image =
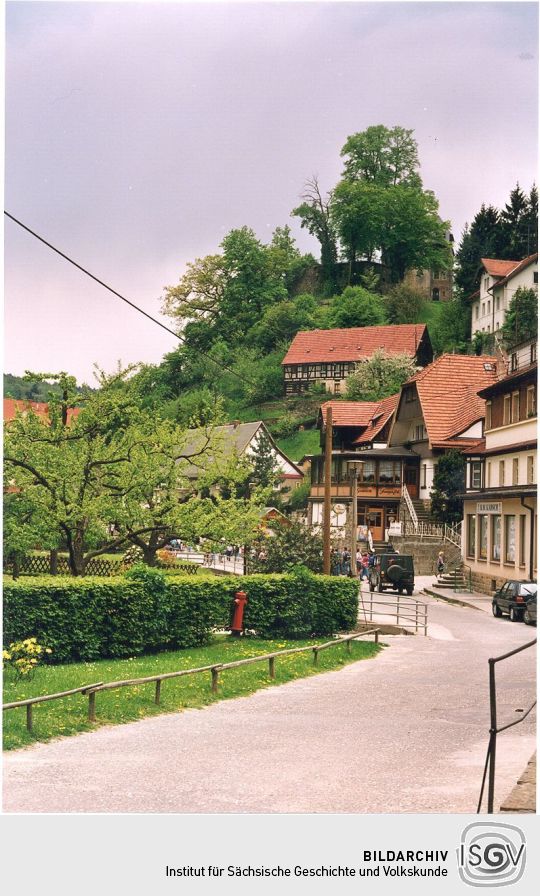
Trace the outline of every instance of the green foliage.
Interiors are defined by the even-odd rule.
[[[463,518],[463,500],[459,495],[463,493],[465,488],[465,468],[466,464],[464,456],[457,450],[451,450],[443,455],[438,461],[434,477],[430,496],[431,500],[431,512],[435,519],[442,523],[453,524],[460,522]]]
[[[430,322],[428,326],[430,337],[435,354],[447,352],[467,353],[471,322],[471,307],[459,297],[447,302],[441,303],[437,306],[438,310],[438,316],[435,322]]]
[[[346,383],[346,396],[348,400],[357,401],[376,401],[394,394],[400,390],[402,384],[412,377],[416,371],[415,361],[410,355],[404,354],[388,355],[382,350],[376,350],[368,360],[357,364],[355,372],[348,377]]]
[[[246,627],[265,637],[276,635],[298,637],[314,634],[327,635],[352,628],[356,622],[358,599],[356,581],[313,575],[307,583],[305,578],[283,575],[234,578],[172,577],[144,566],[136,566],[123,579],[109,580],[90,579],[78,580],[47,577],[5,585],[4,597],[4,643],[23,639],[32,631],[39,642],[49,645],[53,652],[45,659],[55,663],[113,657],[129,657],[157,650],[190,647],[206,643],[212,630],[228,626],[234,592],[243,588],[249,594],[245,617]]]
[[[297,564],[301,564],[313,572],[322,572],[322,537],[310,528],[299,522],[272,523],[273,536],[264,539],[259,546],[266,555],[264,559],[259,559],[260,551],[257,552],[257,557],[253,562],[253,566],[256,571],[268,573],[279,573],[288,571]]]
[[[329,310],[329,323],[330,327],[344,328],[372,326],[386,323],[385,305],[381,296],[371,293],[361,286],[348,286],[340,296],[336,296],[332,299]]]
[[[252,327],[250,334],[255,344],[265,352],[271,351],[283,343],[290,343],[299,330],[309,330],[315,328],[316,322],[313,314],[308,311],[302,301],[305,297],[301,297],[297,299],[284,301],[273,305],[265,311],[260,320]]]
[[[320,437],[320,432],[316,429],[305,429],[294,432],[287,436],[278,439],[278,445],[283,452],[294,461],[298,461],[307,454],[321,454]]]
[[[309,478],[305,477],[303,482],[292,491],[290,499],[288,503],[288,508],[292,511],[298,511],[307,509],[309,496],[311,491],[311,483]]]
[[[369,126],[365,131],[349,136],[341,152],[341,156],[345,158],[344,178],[350,181],[359,181],[371,183],[386,188],[400,184],[416,187],[422,187],[418,172],[419,164],[417,144],[413,136],[413,131],[397,126],[390,129],[382,125]]]
[[[507,347],[538,337],[538,297],[535,290],[521,287],[514,294],[506,311],[503,325],[500,332]]]
[[[136,564],[142,563],[144,558],[143,550],[138,545],[131,545],[124,553],[122,557],[122,566],[128,569]]]
[[[420,321],[426,304],[424,296],[408,286],[401,284],[393,287],[385,297],[384,301],[388,322],[391,324],[399,324],[416,323]]]

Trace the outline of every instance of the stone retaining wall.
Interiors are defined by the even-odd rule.
[[[413,555],[416,575],[436,575],[436,566],[438,553],[442,550],[444,552],[447,570],[460,563],[461,557],[459,548],[451,543],[434,539],[423,539],[410,536],[392,537],[392,545],[402,554]]]

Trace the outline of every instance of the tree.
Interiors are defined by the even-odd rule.
[[[273,536],[266,537],[258,543],[266,555],[266,559],[259,559],[259,551],[257,557],[253,562],[253,568],[255,572],[278,573],[290,571],[294,566],[302,565],[313,572],[322,573],[322,537],[301,522],[272,523]]]
[[[368,127],[365,131],[349,136],[341,151],[341,156],[345,158],[344,179],[351,181],[364,181],[386,188],[401,184],[421,189],[421,181],[418,173],[419,165],[417,144],[413,137],[413,131],[397,126],[390,129],[382,125]]]
[[[403,279],[408,268],[448,269],[452,264],[452,255],[450,246],[446,238],[449,222],[442,221],[438,214],[438,203],[433,193],[429,191],[422,191],[409,186],[398,185],[387,190],[383,197],[384,222],[380,240],[380,246],[383,262],[390,270],[392,281],[397,282]]]
[[[406,354],[387,355],[383,350],[376,350],[368,360],[357,364],[355,372],[348,377],[346,383],[346,396],[348,400],[357,401],[378,401],[399,391],[403,383],[410,379],[416,372],[415,359]]]
[[[537,337],[538,327],[538,297],[535,290],[521,287],[514,294],[506,311],[503,325],[500,332],[505,343],[508,347]]]
[[[221,310],[226,280],[226,273],[223,255],[215,254],[200,258],[186,264],[186,271],[176,286],[169,286],[165,288],[165,297],[163,307],[164,313],[178,320],[182,328],[187,321],[198,321],[205,320],[211,323],[217,319]]]
[[[346,256],[351,266],[360,257],[364,257],[370,262],[380,245],[385,218],[384,189],[375,184],[342,180],[336,187],[332,195],[331,210],[332,221]]]
[[[381,296],[369,292],[361,286],[348,286],[340,296],[335,296],[331,302],[328,315],[328,320],[330,327],[344,328],[372,326],[386,323],[385,307]]]
[[[463,520],[463,500],[461,496],[465,488],[465,459],[462,453],[457,450],[452,450],[441,456],[437,464],[430,495],[431,501],[431,513],[440,523],[455,524]]]
[[[470,304],[457,297],[450,301],[441,303],[437,320],[434,324],[429,323],[429,332],[434,352],[440,354],[447,352],[466,354],[470,339],[471,321],[471,311]]]
[[[426,303],[424,296],[408,286],[401,284],[392,288],[389,293],[385,296],[384,301],[388,322],[392,324],[398,324],[415,323],[419,321],[422,313],[425,309]]]
[[[265,352],[273,350],[281,343],[290,343],[298,331],[313,329],[315,325],[313,314],[305,310],[297,300],[287,300],[273,305],[266,310],[259,321],[251,328],[250,335],[255,343]]]
[[[253,467],[250,479],[252,485],[261,489],[269,489],[273,490],[280,480],[280,470],[275,451],[270,440],[264,431],[261,431],[258,436],[255,449],[250,456],[250,461]]]
[[[291,214],[300,218],[302,228],[306,228],[310,234],[316,237],[321,247],[321,263],[324,281],[327,289],[331,289],[335,284],[335,267],[337,260],[337,248],[336,235],[330,212],[330,195],[323,198],[317,176],[313,175],[305,184],[303,193],[301,197],[303,201],[301,205],[294,209]]]
[[[500,219],[504,232],[505,246],[511,257],[520,260],[529,255],[530,236],[526,220],[528,205],[527,198],[517,183],[515,188],[511,191],[509,199],[500,214]]]

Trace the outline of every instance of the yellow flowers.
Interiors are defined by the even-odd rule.
[[[3,668],[6,670],[10,668],[14,670],[17,679],[26,676],[31,677],[31,676],[43,655],[52,653],[51,649],[38,644],[37,638],[33,637],[16,642],[13,642],[9,645],[7,650],[3,650]]]

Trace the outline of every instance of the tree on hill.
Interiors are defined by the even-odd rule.
[[[355,372],[348,377],[346,383],[346,399],[353,401],[377,401],[399,392],[402,384],[411,378],[416,372],[415,360],[408,354],[387,355],[383,350],[376,350],[369,359],[358,363]]]
[[[324,284],[326,291],[332,291],[335,286],[335,266],[338,258],[337,239],[333,222],[330,213],[330,195],[323,198],[317,176],[315,175],[306,181],[302,195],[302,203],[290,213],[301,220],[301,227],[305,229],[318,240],[321,248],[321,264]]]
[[[343,328],[373,326],[386,323],[385,307],[382,297],[359,286],[348,286],[340,296],[333,297],[328,310],[328,326],[338,328]]]
[[[368,127],[365,131],[349,136],[341,151],[341,156],[345,158],[344,178],[349,181],[363,181],[387,188],[399,184],[421,188],[421,180],[418,172],[419,164],[417,144],[413,137],[413,131],[397,126],[390,129],[382,125]]]
[[[401,284],[392,288],[388,294],[384,297],[384,303],[388,322],[392,324],[398,324],[415,323],[419,321],[426,304],[424,296],[413,289],[403,284]]]
[[[535,290],[521,287],[514,294],[506,311],[503,325],[500,331],[502,337],[507,347],[538,337],[538,297]]]

